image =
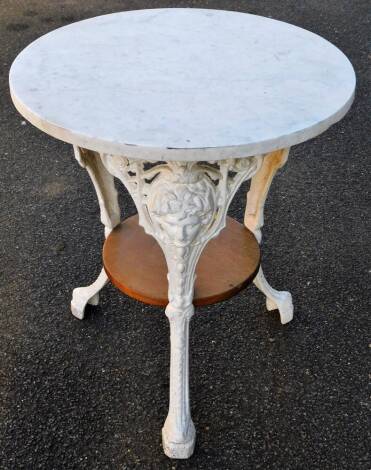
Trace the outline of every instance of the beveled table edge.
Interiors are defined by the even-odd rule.
[[[63,128],[51,122],[46,121],[20,101],[12,89],[9,81],[11,98],[19,113],[37,128],[53,137],[68,143],[94,151],[107,154],[124,155],[130,158],[152,161],[184,161],[223,160],[229,158],[239,158],[268,153],[302,143],[315,137],[322,133],[345,116],[354,101],[355,93],[355,86],[349,98],[339,110],[328,118],[311,126],[286,135],[258,142],[233,146],[219,147],[186,148],[154,147],[131,144],[124,144],[112,141],[102,140],[96,137],[80,134]]]

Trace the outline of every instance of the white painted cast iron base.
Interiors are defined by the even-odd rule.
[[[216,237],[225,226],[227,210],[234,195],[242,182],[252,178],[244,222],[260,241],[264,204],[273,175],[286,162],[288,151],[282,151],[239,159],[220,160],[216,163],[198,162],[180,162],[154,163],[138,160],[132,160],[120,155],[100,154],[75,147],[75,154],[81,165],[88,170],[97,192],[106,236],[121,220],[113,177],[118,178],[126,187],[135,202],[139,216],[139,222],[146,232],[156,238],[164,253],[168,265],[169,301],[166,312],[170,325],[171,343],[169,411],[162,432],[164,453],[171,458],[183,459],[190,457],[194,449],[196,432],[191,418],[189,399],[189,322],[194,313],[193,298],[196,265],[203,249],[211,238]],[[282,324],[291,321],[293,312],[291,294],[277,291],[269,285],[261,269],[253,282],[266,296],[268,309],[279,309]],[[92,285],[75,289],[71,303],[72,313],[82,320],[86,303],[97,304],[99,290],[107,283],[107,277],[103,269],[98,278]]]
[[[271,184],[276,173],[288,160],[289,149],[282,149],[266,155],[258,172],[253,176],[247,198],[247,202],[244,221],[245,226],[254,233],[259,243],[261,242],[262,236],[261,230],[264,224],[264,206]],[[266,296],[266,306],[268,311],[279,310],[280,318],[282,324],[290,322],[293,317],[293,306],[292,297],[290,293],[286,291],[277,291],[270,286],[264,275],[261,266],[254,282],[255,286]]]

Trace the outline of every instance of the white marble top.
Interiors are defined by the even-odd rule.
[[[318,135],[344,116],[353,101],[355,85],[355,75],[351,64],[343,53],[329,42],[315,34],[289,24],[258,16],[234,12],[194,9],[154,9],[111,14],[75,23],[51,32],[36,40],[18,55],[10,70],[10,87],[13,100],[19,112],[34,125],[54,137],[93,150],[155,160],[200,160],[247,156],[297,144]]]

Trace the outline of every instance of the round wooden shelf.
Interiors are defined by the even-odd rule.
[[[167,268],[165,258],[161,249],[156,240],[151,236],[146,234],[143,229],[138,223],[138,215],[127,219],[114,229],[105,241],[103,249],[103,264],[109,278],[116,287],[129,296],[148,304],[166,306],[168,302],[168,293]],[[237,293],[252,281],[257,273],[260,263],[260,248],[253,234],[241,224],[231,218],[227,217],[226,228],[222,230],[219,236],[209,242],[202,253],[196,269],[197,278],[195,284],[194,305],[203,305],[215,303],[231,297]]]

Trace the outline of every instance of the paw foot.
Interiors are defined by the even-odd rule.
[[[266,302],[266,306],[269,311],[275,310],[279,309],[281,323],[284,324],[290,322],[293,318],[293,306],[292,297],[290,293],[286,291],[281,291],[276,294],[280,294],[275,296],[275,298],[268,298],[267,296]]]
[[[71,311],[74,316],[80,320],[84,318],[85,308],[87,304],[94,305],[94,306],[98,305],[99,301],[99,294],[97,293],[93,295],[93,296],[89,298],[85,287],[81,287],[73,290],[71,305]]]
[[[88,304],[96,306],[99,302],[99,292],[104,286],[108,281],[108,279],[104,269],[103,268],[95,282],[89,286],[75,288],[73,292],[71,304],[71,311],[74,316],[79,319],[83,319],[86,305]]]
[[[195,445],[196,435],[195,429],[192,421],[189,428],[186,439],[182,442],[173,442],[169,436],[166,430],[166,424],[162,430],[162,440],[164,453],[170,458],[175,459],[186,459],[190,457],[193,453]]]

